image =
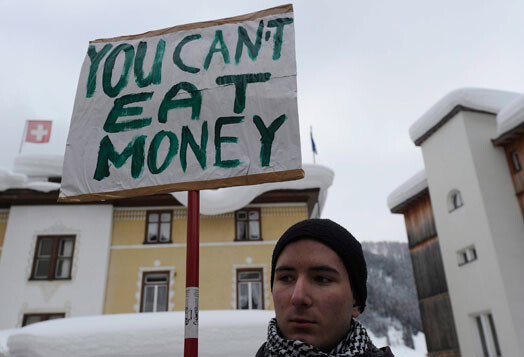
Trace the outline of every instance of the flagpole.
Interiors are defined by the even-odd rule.
[[[187,224],[186,265],[186,299],[185,316],[184,357],[197,357],[198,355],[199,299],[199,201],[199,190],[195,191],[188,191]]]
[[[19,150],[18,154],[20,155],[26,135],[27,135],[27,130],[28,122],[26,119],[25,123],[22,138],[20,143]]]
[[[316,164],[315,151],[313,146],[312,147],[312,153],[313,159],[313,163]],[[312,131],[312,127],[310,124],[310,136],[312,144],[313,145],[313,140]]]

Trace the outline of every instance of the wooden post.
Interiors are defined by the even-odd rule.
[[[187,226],[186,270],[186,296],[185,319],[185,324],[184,357],[198,357],[198,335],[199,295],[199,191],[188,191]]]

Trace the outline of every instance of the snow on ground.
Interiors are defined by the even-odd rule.
[[[123,356],[183,356],[184,312],[176,312],[108,315],[60,319],[43,322],[16,329],[0,331],[0,356],[16,357],[27,356],[78,357],[89,356],[93,357],[104,356],[110,357]],[[259,347],[265,340],[268,321],[274,316],[274,311],[257,311],[221,310],[221,311],[200,311],[199,348],[199,356],[234,357],[254,356]],[[424,334],[419,334],[414,337],[416,350],[397,344],[402,342],[401,332],[391,329],[390,334],[391,347],[396,357],[422,357],[426,354]],[[379,338],[369,335],[378,347],[386,345],[386,337]]]

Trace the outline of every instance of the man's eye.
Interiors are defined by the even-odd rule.
[[[292,281],[292,277],[289,275],[282,275],[278,277],[278,280],[284,282],[288,282]]]
[[[316,276],[315,279],[316,282],[321,283],[329,283],[333,281],[333,280],[325,276]]]

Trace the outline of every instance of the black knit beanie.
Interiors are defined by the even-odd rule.
[[[302,239],[312,239],[321,242],[329,247],[338,254],[346,268],[349,278],[352,290],[356,303],[360,308],[360,312],[364,312],[367,296],[367,269],[361,245],[347,230],[338,224],[328,219],[310,219],[299,222],[292,226],[280,237],[274,249],[272,257],[271,286],[273,290],[275,267],[279,256],[283,250],[289,243]]]

